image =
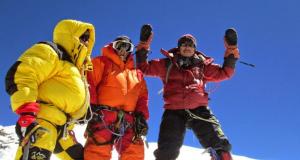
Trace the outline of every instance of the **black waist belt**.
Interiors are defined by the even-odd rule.
[[[115,108],[117,107],[113,107],[106,105],[99,105],[91,104],[92,111],[97,113],[98,111],[103,110],[116,111],[117,112],[122,111],[128,114],[133,114],[133,112],[125,111],[121,109]]]

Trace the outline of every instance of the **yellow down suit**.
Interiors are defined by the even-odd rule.
[[[72,123],[67,122],[78,120],[86,115],[89,99],[89,95],[83,71],[90,63],[90,57],[95,39],[95,31],[93,25],[88,23],[72,20],[62,20],[56,26],[53,33],[53,41],[50,46],[47,42],[42,42],[35,44],[24,52],[10,69],[7,74],[6,79],[6,89],[10,96],[12,110],[15,111],[22,105],[29,102],[39,102],[40,110],[37,116],[37,122],[48,131],[36,140],[33,146],[53,152],[60,158],[65,160],[72,159],[81,159],[77,157],[83,157],[82,146],[76,140],[72,131]],[[86,47],[80,42],[79,38],[87,29],[90,33],[89,43]],[[22,146],[17,151],[16,159],[20,159],[22,155]],[[34,155],[37,157],[28,157],[34,159],[47,159],[38,155]],[[62,131],[67,131],[65,136],[64,137]]]

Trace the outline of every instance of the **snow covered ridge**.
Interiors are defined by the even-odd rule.
[[[13,126],[0,126],[0,160],[12,160],[15,154],[18,144],[18,138],[16,134],[15,133],[15,127]],[[205,149],[200,149],[192,147],[186,146],[182,146],[180,154],[177,160],[210,160],[210,157],[208,153],[203,153]],[[156,148],[158,143],[154,142],[150,142],[152,143],[149,143],[149,148],[145,148],[145,160],[154,160],[153,152]],[[84,144],[85,140],[83,137],[83,133],[85,129],[85,126],[78,126],[74,129],[78,142]],[[254,160],[254,159],[242,156],[233,155],[234,160]],[[118,160],[117,155],[115,151],[113,153],[112,160]],[[58,160],[55,156],[51,156],[51,160]]]

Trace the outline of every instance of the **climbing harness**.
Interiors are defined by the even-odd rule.
[[[101,145],[117,143],[117,144],[121,144],[122,138],[127,128],[132,128],[132,124],[128,123],[125,119],[125,114],[132,114],[132,112],[128,112],[111,107],[104,105],[100,105],[98,106],[93,106],[93,119],[95,119],[95,123],[100,122],[102,123],[102,127],[100,128],[92,129],[89,125],[93,125],[91,124],[88,125],[87,130],[89,137],[91,137],[96,145]],[[107,142],[102,142],[104,143],[99,142],[95,139],[93,134],[95,131],[96,130],[101,130],[103,129],[107,129],[113,136],[112,140]],[[107,124],[104,119],[104,115],[105,116],[103,112],[105,110],[113,112],[117,112],[117,119],[114,123],[110,124]]]
[[[189,110],[190,109],[185,109],[185,110],[189,115],[191,118],[195,119],[200,120],[211,123],[218,125],[220,125],[218,123],[210,119],[206,119],[196,115]]]

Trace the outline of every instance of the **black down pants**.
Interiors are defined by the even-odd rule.
[[[159,132],[158,147],[154,152],[156,160],[174,160],[178,157],[181,146],[182,146],[186,130],[186,128],[191,128],[198,139],[201,145],[205,148],[212,147],[218,152],[225,151],[231,151],[231,146],[228,140],[225,136],[217,119],[212,113],[208,107],[198,107],[198,108],[190,110],[193,114],[206,119],[213,121],[218,124],[211,123],[201,120],[191,118],[189,114],[184,110],[165,110],[163,114]]]

